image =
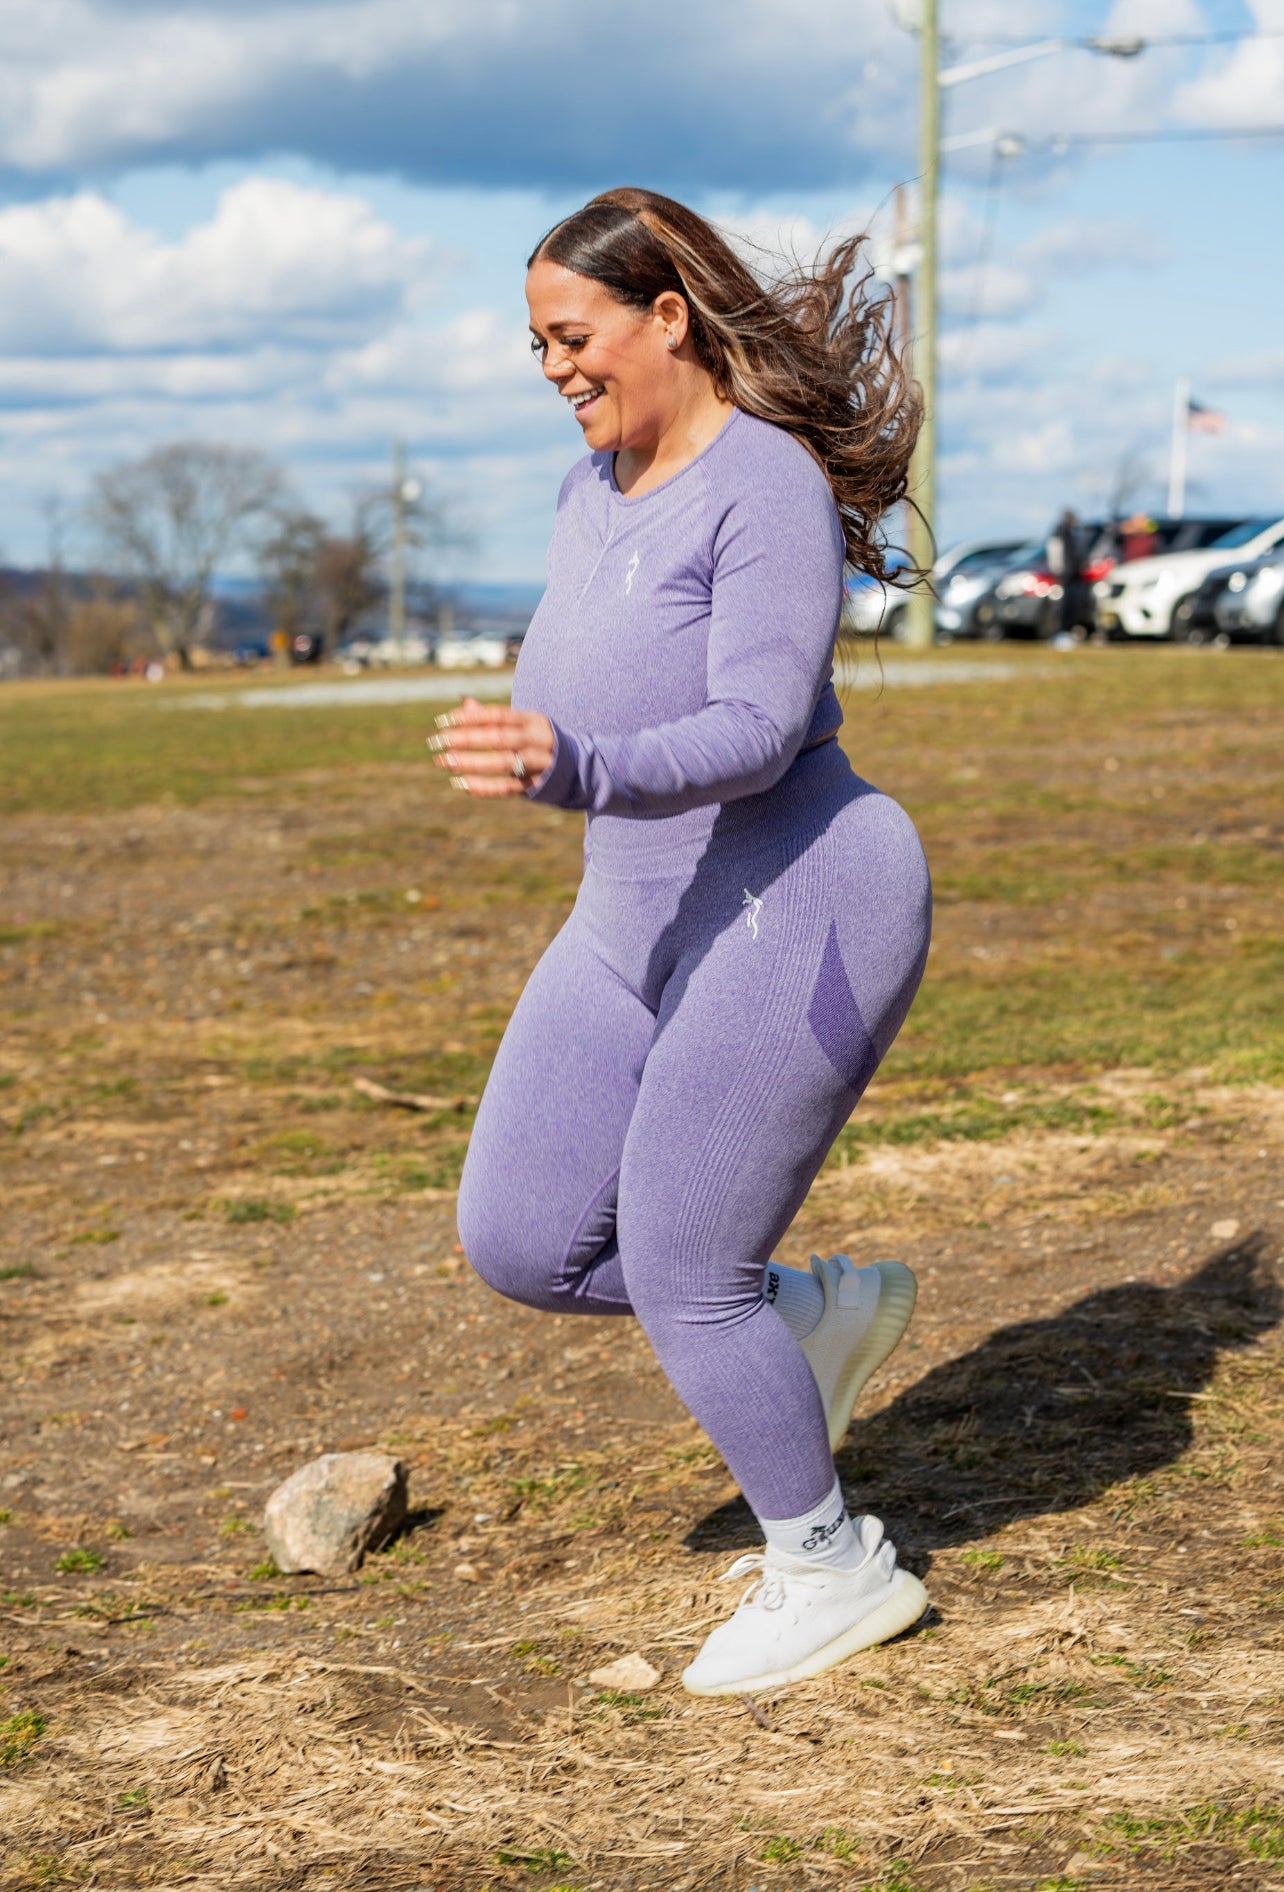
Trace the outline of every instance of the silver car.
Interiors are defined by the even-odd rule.
[[[932,568],[932,582],[936,597],[935,622],[938,641],[947,642],[958,636],[978,635],[973,613],[975,604],[1023,547],[1024,540],[1001,540],[963,541],[951,547],[937,559]],[[867,579],[857,581],[848,591],[844,614],[844,628],[850,633],[871,635],[880,631],[900,641],[905,636],[908,593]]]
[[[1225,574],[1224,581],[1213,602],[1212,615],[1219,631],[1232,639],[1245,638],[1284,645],[1284,553],[1278,553],[1242,567],[1236,567]]]

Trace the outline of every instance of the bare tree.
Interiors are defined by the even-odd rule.
[[[220,563],[247,541],[266,516],[280,504],[284,481],[276,466],[259,451],[201,442],[181,442],[159,447],[139,459],[105,470],[95,478],[88,513],[112,565],[139,586],[141,601],[163,650],[175,653],[184,668],[190,668],[190,653],[209,600],[209,585]]]
[[[326,538],[319,550],[316,569],[318,589],[323,603],[326,647],[330,651],[378,600],[382,593],[380,574],[382,552],[359,508],[350,535],[334,535]]]
[[[1144,490],[1151,484],[1152,474],[1150,455],[1145,443],[1135,442],[1121,453],[1113,471],[1108,502],[1109,518],[1117,520],[1134,510]]]
[[[275,627],[291,639],[308,624],[324,617],[320,568],[323,552],[329,542],[323,520],[304,509],[291,508],[279,510],[257,549],[264,586],[264,599]]]

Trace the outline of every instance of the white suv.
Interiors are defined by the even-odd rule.
[[[1180,601],[1194,592],[1211,571],[1227,563],[1227,553],[1234,551],[1244,560],[1260,557],[1284,544],[1284,518],[1257,518],[1238,524],[1204,549],[1179,552],[1131,561],[1121,565],[1093,586],[1096,624],[1108,634],[1123,634],[1134,637],[1166,638],[1171,634],[1174,609]]]

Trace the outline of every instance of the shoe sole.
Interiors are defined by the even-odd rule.
[[[888,1598],[851,1628],[791,1668],[738,1678],[716,1685],[691,1684],[683,1677],[683,1688],[690,1694],[702,1697],[726,1696],[773,1690],[811,1678],[868,1649],[886,1641],[912,1627],[928,1609],[930,1600],[922,1583],[908,1571],[899,1570]]]
[[[905,1333],[914,1310],[917,1296],[917,1281],[912,1271],[900,1261],[884,1260],[873,1263],[881,1277],[878,1304],[868,1331],[849,1357],[833,1394],[827,1414],[830,1449],[835,1450],[849,1427],[856,1402],[866,1383],[890,1355]]]

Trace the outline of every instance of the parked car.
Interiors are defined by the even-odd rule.
[[[1021,540],[962,541],[942,554],[932,566],[932,581],[936,594],[935,623],[938,642],[979,634],[974,621],[975,604],[993,579],[1021,549]],[[899,641],[905,636],[908,593],[860,576],[849,584],[844,620],[847,630],[870,635],[880,630]]]
[[[294,633],[290,639],[289,654],[291,663],[297,665],[320,663],[324,653],[324,638],[320,632],[307,630]]]
[[[439,667],[451,669],[500,668],[508,661],[507,640],[499,635],[457,632],[440,638],[436,651],[436,661]]]
[[[937,594],[935,617],[938,641],[946,642],[959,637],[975,637],[984,634],[976,618],[977,606],[998,579],[1021,554],[1023,547],[1020,540],[969,542],[951,549],[933,566],[933,581]],[[892,630],[894,636],[902,635],[904,605]]]
[[[1175,550],[1159,556],[1135,560],[1120,567],[1092,587],[1097,625],[1107,634],[1166,639],[1183,620],[1176,616],[1183,601],[1193,596],[1211,572],[1228,565],[1227,553],[1239,553],[1247,564],[1263,557],[1284,544],[1284,517],[1255,517],[1238,523],[1199,549]]]
[[[1180,601],[1173,611],[1173,637],[1181,642],[1211,643],[1223,648],[1238,640],[1284,644],[1284,550],[1262,558],[1218,567],[1208,574],[1196,591]]]
[[[335,659],[348,670],[393,665],[425,665],[433,660],[433,644],[431,636],[420,630],[410,629],[402,639],[394,640],[387,636],[374,637],[366,634],[351,635],[335,651]]]
[[[1117,565],[1173,552],[1202,549],[1209,546],[1242,521],[1233,517],[1187,517],[1179,518],[1136,514],[1124,519],[1112,520],[1101,527],[1086,556],[1082,576],[1087,583],[1094,584],[1106,578]]]
[[[972,608],[980,634],[987,637],[1022,636],[1050,639],[1062,628],[1064,581],[1050,540],[1037,540],[1025,545]],[[1082,561],[1073,602],[1073,620],[1083,632],[1098,628],[1096,598],[1105,576],[1136,556],[1135,548],[1192,547],[1210,542],[1228,527],[1229,521],[1176,520],[1137,516],[1125,521],[1088,521],[1080,525]]]

